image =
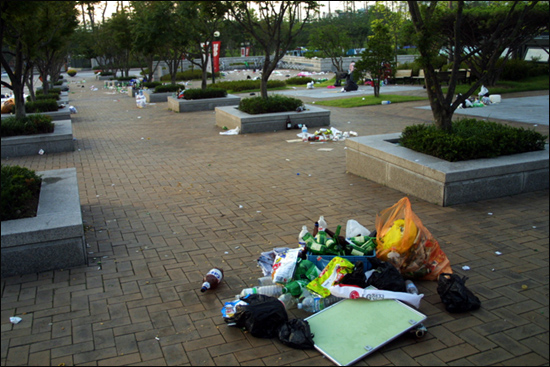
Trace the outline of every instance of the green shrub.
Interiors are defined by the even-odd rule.
[[[547,137],[537,132],[486,121],[471,119],[461,119],[453,122],[451,131],[447,132],[437,129],[435,125],[413,125],[405,128],[400,139],[400,144],[407,148],[452,162],[457,161],[496,157],[545,149],[545,141]]]
[[[37,205],[31,205],[37,202],[39,195],[42,178],[33,171],[19,166],[7,166],[1,165],[1,209],[0,211],[1,221],[16,219],[27,217],[36,216]]]
[[[137,79],[137,76],[130,76],[126,77],[122,76],[117,78],[118,81],[129,81],[133,79]]]
[[[44,115],[29,115],[22,119],[18,119],[13,116],[1,119],[0,132],[1,137],[38,134],[46,133],[50,133],[54,131],[54,125],[52,122],[52,117]]]
[[[143,82],[142,85],[144,88],[153,89],[160,85],[162,85],[162,82]]]
[[[46,99],[44,100],[38,100],[34,102],[26,102],[25,105],[25,109],[27,113],[32,113],[47,112],[58,111],[58,105],[56,100],[54,99]]]
[[[184,95],[184,99],[189,100],[205,99],[212,98],[221,98],[227,96],[227,92],[225,89],[217,88],[208,88],[204,90],[199,88],[197,89],[187,89]]]
[[[74,77],[77,73],[78,72],[74,69],[69,69],[67,72],[68,75],[72,77]]]
[[[48,90],[48,94],[55,94],[60,95],[62,91],[61,88],[51,88]]]
[[[60,94],[56,93],[40,94],[40,93],[35,95],[35,100],[46,100],[50,99],[59,100],[60,98]],[[30,102],[32,101],[31,96],[27,96],[27,101]]]
[[[514,81],[520,81],[530,77],[542,75],[548,75],[548,64],[540,64],[532,61],[528,61],[517,59],[511,59],[506,62],[504,66],[501,74],[499,78],[503,80]],[[501,65],[503,61],[501,58],[498,62],[498,65]]]
[[[252,90],[256,90],[260,89],[261,81],[259,80],[242,80],[238,81],[229,81],[216,83],[214,87],[224,89],[228,91],[239,92]],[[286,86],[286,82],[283,80],[269,80],[267,85],[268,89],[273,88],[281,88]]]
[[[113,72],[109,71],[101,71],[101,76],[113,76],[114,74]]]
[[[257,114],[282,112],[296,111],[298,107],[302,106],[303,102],[300,100],[295,98],[278,95],[273,95],[265,99],[261,97],[243,98],[239,104],[239,110],[251,114]]]
[[[314,79],[310,77],[292,77],[285,80],[285,81],[287,85],[306,85],[306,84],[311,82],[315,80]]]
[[[185,87],[184,86],[175,84],[170,84],[166,85],[159,85],[154,88],[154,93],[159,93],[176,92],[181,89]]]

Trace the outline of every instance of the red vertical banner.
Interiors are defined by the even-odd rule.
[[[214,41],[216,42],[212,42],[213,48],[213,54],[214,68],[214,72],[219,72],[220,66],[219,57],[220,59],[220,46],[221,42],[219,41]]]
[[[249,57],[249,55],[250,47],[246,47],[246,52],[245,56],[248,57]]]

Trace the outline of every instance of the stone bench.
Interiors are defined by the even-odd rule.
[[[76,170],[75,168],[38,172],[42,177],[42,182],[37,215],[36,217],[5,221],[1,222],[1,276],[4,277],[34,273],[83,265],[87,264],[87,257]]]
[[[233,95],[228,94],[226,97],[217,98],[201,99],[192,100],[178,99],[171,96],[167,98],[168,102],[169,109],[170,109],[176,112],[190,112],[210,110],[215,110],[216,107],[227,106],[233,106],[238,105],[240,101],[240,97]]]
[[[286,122],[289,117],[293,127],[297,124],[305,124],[308,128],[312,128],[330,126],[330,111],[315,106],[307,105],[307,110],[302,112],[297,112],[293,111],[289,112],[272,113],[253,115],[238,110],[236,106],[216,107],[216,126],[232,129],[239,127],[241,133],[273,132],[286,129]]]
[[[513,195],[528,192],[549,189],[549,154],[548,143],[545,150],[485,159],[451,162],[414,151],[396,144],[402,133],[358,137],[346,139],[346,168],[348,172],[441,206],[447,206]]]

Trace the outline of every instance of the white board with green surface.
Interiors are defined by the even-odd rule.
[[[370,301],[363,298],[358,299],[345,299],[307,318],[309,324],[314,337],[315,348],[325,355],[337,365],[351,365],[424,321],[426,316],[398,300],[386,300]]]

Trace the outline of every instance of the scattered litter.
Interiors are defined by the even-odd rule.
[[[520,287],[524,290],[528,289],[528,286],[527,285],[523,285]]]
[[[21,322],[22,320],[22,318],[18,317],[10,317],[10,322],[14,324],[17,324]]]
[[[46,152],[42,149],[40,149],[38,152],[39,155],[42,155]]]
[[[498,257],[499,256],[502,254],[500,251],[496,251],[495,253]]]
[[[75,114],[78,113],[77,109],[73,106],[69,106],[69,110],[71,114]]]
[[[493,215],[493,213],[491,212],[489,212],[488,215]]]
[[[236,246],[235,249],[239,249],[240,247],[241,246]]]
[[[141,116],[136,117],[139,119],[141,119]]]
[[[331,151],[334,149],[332,148],[319,148],[318,151]]]
[[[228,254],[230,253],[226,251],[223,253]]]
[[[287,143],[291,143],[302,142],[302,139],[293,139],[289,140],[286,140]]]
[[[157,336],[154,338],[158,341],[160,341],[160,338]]]
[[[240,130],[239,126],[234,129],[228,130],[223,132],[219,132],[220,135],[238,135]]]
[[[468,266],[463,266],[462,269],[466,271],[470,270],[470,267]]]
[[[241,205],[239,205],[239,208],[243,208],[243,206]]]

